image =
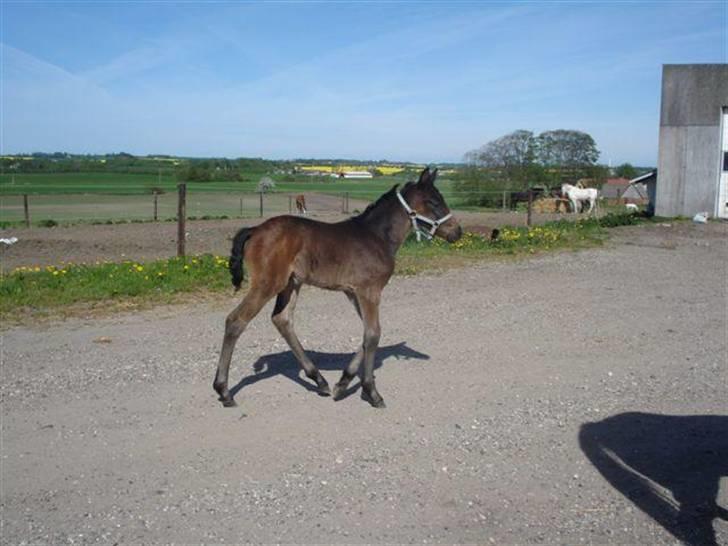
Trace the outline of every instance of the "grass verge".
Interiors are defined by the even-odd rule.
[[[101,302],[115,309],[122,307],[144,307],[152,303],[170,303],[175,301],[183,294],[202,292],[220,292],[231,287],[227,268],[227,257],[207,255],[185,258],[177,258],[141,263],[129,261],[118,263],[111,262],[88,264],[64,263],[58,266],[36,267],[20,267],[0,277],[0,315],[4,324],[22,322],[24,318],[43,316],[74,308],[80,310],[85,305],[91,309]]]
[[[227,269],[227,257],[203,255],[142,263],[134,262],[81,264],[65,263],[57,266],[39,267],[21,267],[0,276],[0,315],[4,324],[23,323],[29,319],[51,315],[64,315],[73,310],[85,310],[102,307],[112,310],[145,307],[159,303],[169,303],[182,299],[187,302],[191,294],[213,294],[231,290],[230,279]],[[561,221],[528,228],[503,227],[496,241],[482,234],[467,232],[457,243],[449,244],[439,239],[419,244],[411,236],[399,250],[395,275],[412,275],[427,271],[448,269],[490,258],[517,257],[559,250],[576,250],[600,245],[606,237],[606,227],[639,223],[647,220],[629,215],[609,215],[599,219],[585,219],[574,222]]]

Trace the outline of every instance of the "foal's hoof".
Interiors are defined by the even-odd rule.
[[[232,397],[228,398],[221,398],[219,399],[224,407],[235,407],[238,405]]]
[[[361,395],[362,400],[368,402],[371,406],[375,408],[380,409],[386,408],[386,405],[382,397],[377,393],[376,397],[374,397],[365,391],[363,389]]]
[[[342,399],[347,389],[347,386],[338,384],[336,384],[333,391],[333,397],[334,401],[338,401]]]
[[[323,385],[318,385],[317,392],[318,395],[325,397],[331,396],[331,392],[330,388],[328,384],[321,384]]]

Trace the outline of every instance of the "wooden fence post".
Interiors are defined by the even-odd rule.
[[[528,193],[528,197],[527,218],[527,226],[531,226],[532,218],[533,193],[531,189],[529,187]]]
[[[293,211],[292,206],[292,195],[289,194],[288,198],[288,202],[289,214],[292,214]]]
[[[186,229],[185,231],[186,213],[186,184],[182,183],[178,185],[178,222],[177,245],[177,257],[184,257],[185,255]]]
[[[264,209],[263,192],[259,192],[259,201],[260,217],[262,218],[264,213]]]
[[[503,191],[502,204],[502,209],[505,211],[507,207],[507,203],[506,200],[507,196],[507,192],[505,191]]]
[[[156,223],[158,220],[158,192],[154,190],[153,199],[154,197],[154,202],[153,219]]]
[[[243,202],[243,198],[241,195],[240,200],[240,216],[243,217],[244,213]]]
[[[29,206],[28,195],[24,193],[23,197],[24,207],[24,211],[25,223],[26,227],[30,227],[30,221]]]

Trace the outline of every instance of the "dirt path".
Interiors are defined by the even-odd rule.
[[[21,228],[0,230],[0,237],[17,237],[19,242],[9,247],[0,244],[0,264],[6,271],[21,266],[31,266],[58,265],[62,263],[92,263],[105,260],[114,261],[133,260],[144,261],[171,257],[176,254],[177,224],[172,222],[103,225],[83,225],[49,228]],[[235,219],[231,220],[187,221],[187,254],[210,253],[227,256],[230,251],[230,240],[237,230],[244,225],[255,225],[262,221],[259,217],[246,220]],[[503,225],[525,225],[525,213],[483,213],[461,212],[458,217],[466,227],[477,226],[480,230]],[[342,220],[348,217],[337,213],[314,212],[308,216],[318,220],[333,222]],[[543,223],[560,215],[534,215],[534,223]]]
[[[2,543],[366,543],[465,543],[672,544],[679,540],[728,544],[728,521],[712,520],[711,498],[728,508],[728,444],[726,277],[728,258],[725,224],[712,226],[646,227],[623,229],[608,249],[550,256],[518,263],[491,263],[438,275],[394,279],[385,292],[382,309],[383,339],[377,382],[389,408],[376,411],[360,400],[358,392],[339,402],[316,396],[298,376],[296,365],[268,319],[269,307],[245,332],[235,354],[231,378],[242,383],[236,409],[221,408],[210,390],[225,316],[236,300],[229,296],[210,306],[178,306],[96,321],[71,320],[39,330],[17,329],[4,332],[0,392],[2,408],[1,487]],[[305,288],[297,312],[299,336],[332,383],[359,340],[361,328],[344,296]]]

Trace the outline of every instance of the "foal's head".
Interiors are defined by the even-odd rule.
[[[431,172],[428,166],[422,172],[417,183],[409,183],[403,192],[411,208],[421,215],[434,220],[438,220],[448,215],[450,211],[442,195],[436,187],[435,182],[438,172],[436,168]],[[454,216],[439,225],[434,234],[450,242],[456,242],[462,235],[462,229]],[[425,229],[431,226],[423,225]]]

